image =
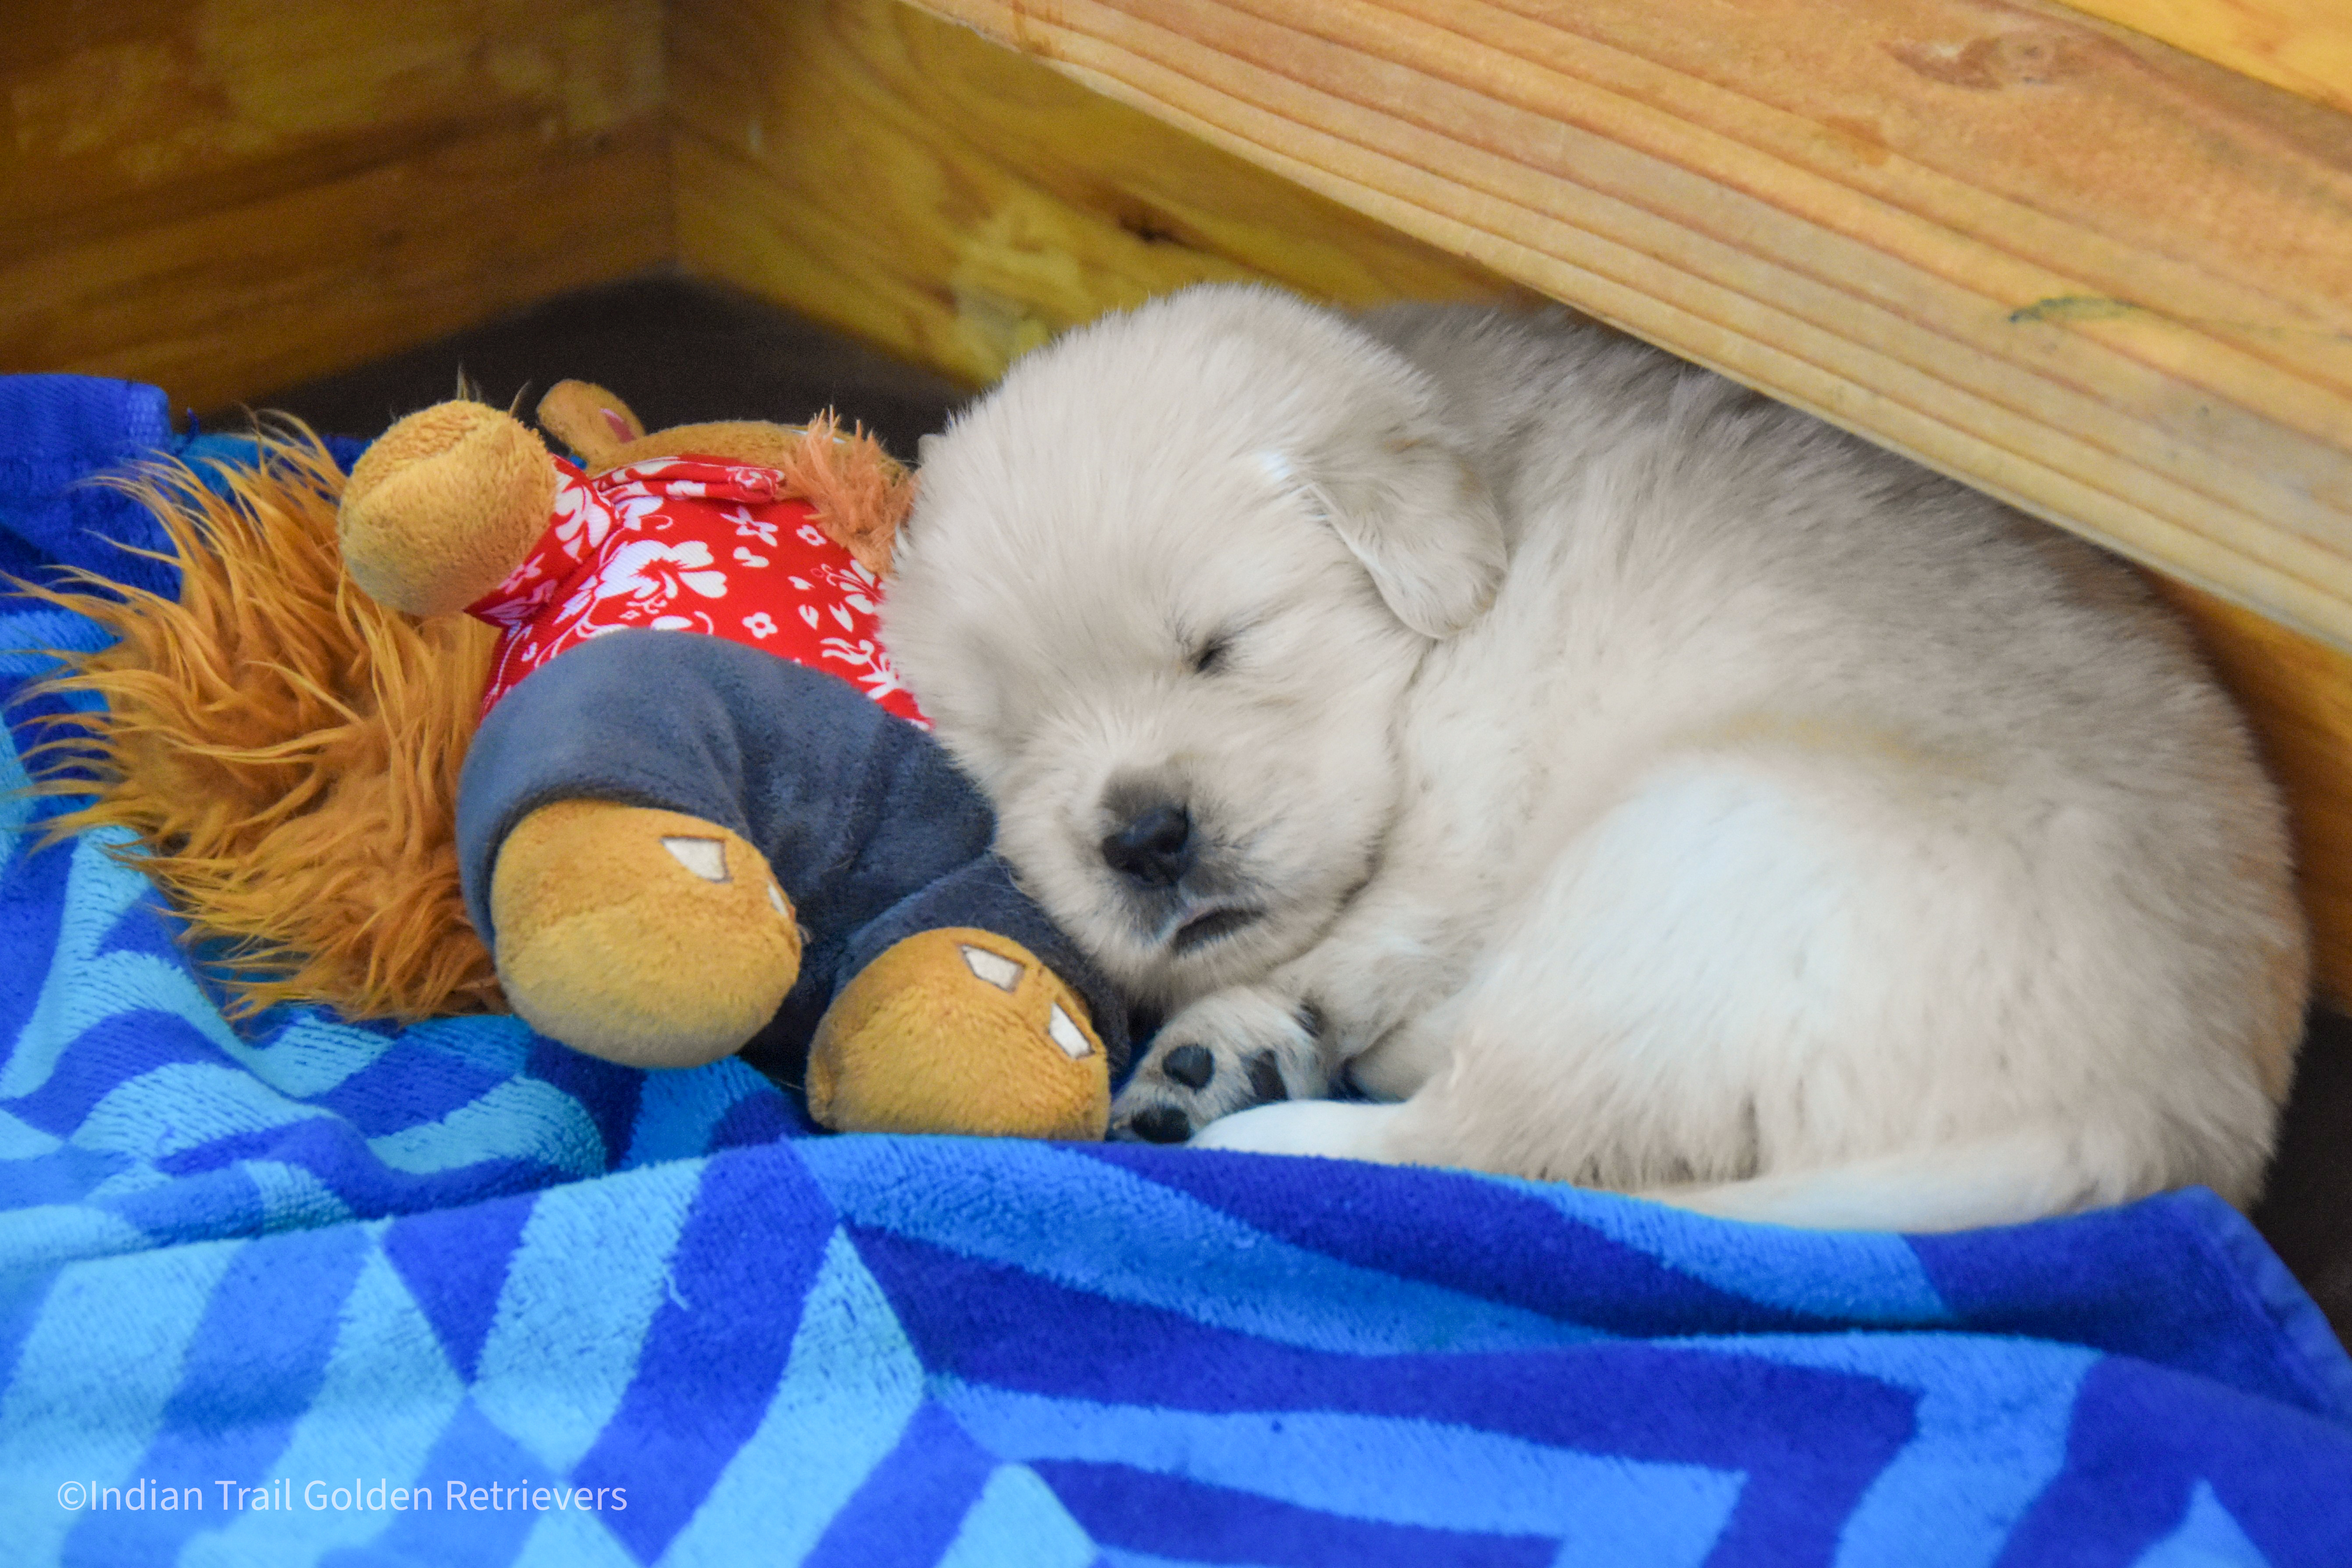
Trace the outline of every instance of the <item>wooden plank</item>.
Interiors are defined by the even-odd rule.
[[[2156,588],[2192,621],[2210,659],[2241,702],[2272,771],[2285,789],[2294,823],[2301,894],[2315,933],[2314,979],[2320,992],[2342,1004],[2352,1003],[2352,654],[2293,632],[2242,607],[2158,576]]]
[[[2137,31],[2223,67],[2341,110],[2352,110],[2352,8],[2340,0],[2074,0],[2075,8]]]
[[[1351,306],[1404,298],[1527,298],[1485,268],[1429,247],[953,26],[887,0],[696,0],[670,10],[680,257],[689,270],[727,280],[974,385],[992,380],[1017,352],[1101,311],[1202,279],[1263,277]]]
[[[1572,7],[1530,0],[937,0],[931,5],[1115,95],[1431,242],[1449,247],[2200,585],[2352,647],[2352,120],[2130,34],[2033,0],[1583,0]]]
[[[11,140],[0,177],[0,369],[85,371],[154,381],[190,406],[214,407],[422,341],[550,293],[660,266],[671,254],[659,0],[426,0],[393,8],[352,7],[334,0],[133,0],[61,9],[14,37],[0,70]]]

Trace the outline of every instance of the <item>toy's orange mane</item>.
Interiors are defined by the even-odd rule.
[[[187,918],[191,941],[218,945],[236,1017],[289,999],[328,1001],[351,1017],[412,1020],[435,1014],[505,1009],[489,956],[464,915],[455,844],[454,802],[496,632],[464,616],[422,622],[379,606],[344,578],[334,539],[341,473],[313,433],[291,421],[263,434],[259,465],[221,468],[226,498],[183,464],[154,463],[113,482],[148,506],[169,534],[184,575],[178,601],[106,582],[103,592],[34,587],[26,591],[96,622],[121,640],[100,653],[75,657],[45,688],[99,695],[104,707],[76,717],[83,735],[53,744],[47,793],[89,793],[89,783],[56,777],[57,765],[78,763],[96,775],[95,801],[50,823],[51,839],[98,826],[129,830],[140,847],[136,863]]]

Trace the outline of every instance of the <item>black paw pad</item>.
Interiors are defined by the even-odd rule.
[[[1169,1106],[1150,1106],[1138,1113],[1130,1122],[1132,1132],[1143,1140],[1156,1144],[1176,1144],[1188,1140],[1192,1130],[1188,1115],[1182,1110]]]
[[[1248,1076],[1255,1103],[1262,1103],[1286,1100],[1290,1096],[1273,1051],[1262,1051],[1250,1058],[1247,1066]]]
[[[1215,1061],[1210,1051],[1202,1045],[1192,1043],[1180,1046],[1169,1051],[1161,1061],[1161,1070],[1169,1079],[1193,1090],[1204,1089],[1215,1071]]]

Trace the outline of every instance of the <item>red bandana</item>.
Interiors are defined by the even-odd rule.
[[[724,637],[848,679],[895,715],[926,724],[877,641],[877,580],[815,526],[814,508],[798,499],[780,499],[781,477],[775,470],[719,459],[688,456],[650,459],[588,478],[572,464],[557,458],[558,486],[551,526],[520,567],[467,612],[502,629],[482,707],[484,714],[533,670],[570,646],[624,627],[689,631]]]

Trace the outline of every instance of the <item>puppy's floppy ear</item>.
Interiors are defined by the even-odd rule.
[[[1383,430],[1354,431],[1298,465],[1268,453],[1269,471],[1286,471],[1365,567],[1386,604],[1409,628],[1428,637],[1444,640],[1464,630],[1486,612],[1502,579],[1506,563],[1505,534],[1492,497],[1483,481],[1440,432],[1399,423]]]

